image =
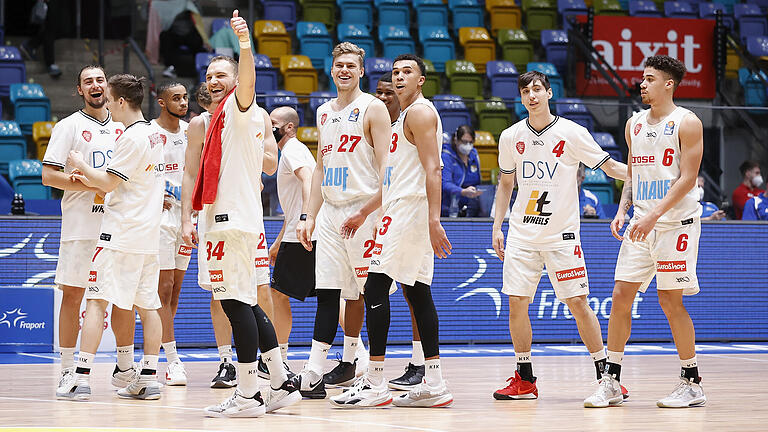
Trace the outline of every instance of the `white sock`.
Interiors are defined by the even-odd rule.
[[[156,372],[159,359],[159,355],[147,355],[145,354],[142,358],[140,367],[141,371],[147,370]]]
[[[436,387],[440,385],[443,380],[441,372],[440,359],[435,359],[425,360],[425,379],[427,384],[431,387]]]
[[[162,343],[163,351],[164,349],[166,356],[168,364],[169,363],[177,361],[180,361],[177,351],[176,346],[176,341],[170,341],[172,342]]]
[[[270,383],[272,388],[277,389],[287,380],[287,375],[285,369],[284,369],[279,347],[276,347],[261,355],[262,360],[266,365],[270,374]]]
[[[286,362],[287,360],[288,354],[288,350],[289,344],[287,343],[283,343],[285,344],[279,344],[281,355],[283,362]]]
[[[621,365],[623,358],[624,352],[617,352],[609,350],[607,350],[607,362],[619,365]]]
[[[82,368],[87,370],[89,374],[94,362],[95,357],[95,353],[90,353],[79,351],[78,357],[77,368]]]
[[[602,348],[600,350],[593,353],[590,353],[590,355],[593,360],[594,361],[598,361],[606,359],[606,355],[605,350],[606,349]]]
[[[531,353],[530,351],[528,352],[515,352],[516,359],[517,363],[530,363],[532,362],[531,357]]]
[[[359,336],[358,339],[356,354],[356,358],[359,358],[364,357],[368,355],[364,342],[361,336]]]
[[[425,364],[425,360],[423,351],[421,341],[414,340],[412,343],[412,352],[411,363],[415,366],[421,366]]]
[[[253,397],[259,391],[258,380],[258,362],[256,361],[249,363],[242,363],[238,362],[238,389],[243,396],[247,398]]]
[[[372,384],[376,385],[380,385],[383,383],[384,379],[383,373],[384,369],[384,361],[370,361],[367,375]]]
[[[60,347],[60,352],[61,368],[66,369],[74,367],[74,354],[77,348],[73,347],[69,348],[70,347],[64,348],[66,347]]]
[[[218,347],[219,356],[221,362],[232,362],[233,353],[232,346],[230,345],[223,345]]]
[[[359,337],[351,337],[344,335],[344,343],[342,359],[343,362],[352,363],[355,361],[359,340]]]
[[[125,371],[133,367],[134,357],[134,345],[129,345],[125,346],[120,346],[116,348],[117,354],[117,366],[120,371]]]
[[[694,355],[691,359],[687,359],[687,360],[680,359],[680,363],[682,368],[692,368],[697,367],[697,357]]]
[[[312,371],[322,376],[323,372],[324,364],[326,360],[328,352],[331,346],[331,345],[321,342],[317,341],[313,339],[312,342],[310,354],[308,362],[308,368]]]

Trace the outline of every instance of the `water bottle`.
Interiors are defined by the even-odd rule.
[[[11,207],[11,215],[25,215],[25,204],[22,195],[17,193],[14,196]]]
[[[449,210],[449,214],[448,212],[449,217],[454,218],[458,217],[459,209],[459,199],[458,194],[455,193],[451,195],[451,200]]]

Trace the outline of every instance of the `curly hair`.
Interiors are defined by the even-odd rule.
[[[661,71],[674,81],[674,89],[678,87],[687,71],[685,65],[680,61],[667,55],[655,55],[657,56],[648,57],[644,63],[644,67],[649,67]]]

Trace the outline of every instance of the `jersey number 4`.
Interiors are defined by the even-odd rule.
[[[557,158],[561,157],[564,152],[565,141],[561,139],[555,146],[552,151],[552,153],[556,155]]]

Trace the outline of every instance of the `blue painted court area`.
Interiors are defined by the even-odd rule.
[[[444,357],[467,357],[510,356],[515,354],[511,344],[503,345],[484,345],[449,345],[441,346],[440,354]],[[739,342],[735,343],[711,343],[697,344],[696,348],[697,354],[747,354],[761,353],[768,354],[768,343],[752,342]],[[58,363],[58,353],[0,353],[0,364],[35,364]],[[539,356],[587,355],[586,348],[582,345],[566,344],[534,344],[532,353]],[[625,353],[644,355],[676,354],[676,349],[672,343],[664,344],[633,344],[626,347]],[[217,361],[219,357],[216,349],[179,349],[179,355],[183,361]],[[387,356],[393,358],[408,358],[411,354],[410,346],[395,346],[387,349]],[[310,352],[309,347],[291,347],[288,356],[289,360],[307,360]],[[96,362],[116,362],[116,355],[112,353],[99,353],[96,358]],[[333,347],[329,354],[328,359],[335,358],[337,352],[341,356],[341,347]],[[161,351],[161,359],[165,358]],[[141,355],[138,350],[137,356]]]

